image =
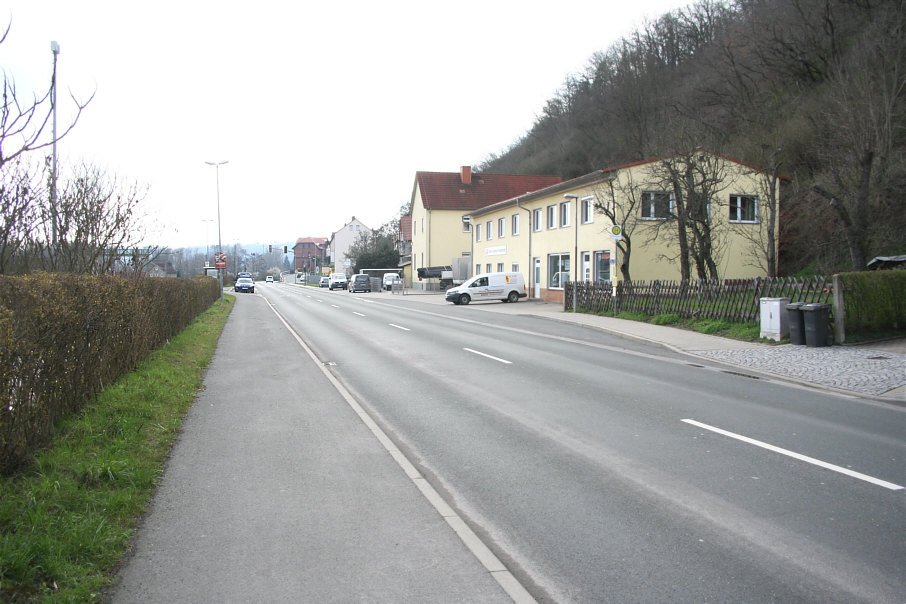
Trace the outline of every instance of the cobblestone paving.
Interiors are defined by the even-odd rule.
[[[752,349],[728,350],[694,350],[689,352],[699,356],[747,368],[849,391],[878,396],[906,384],[906,355],[866,348],[832,347],[810,348],[797,345],[782,345]]]

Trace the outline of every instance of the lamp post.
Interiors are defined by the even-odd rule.
[[[57,239],[57,207],[56,203],[57,191],[57,94],[57,59],[60,52],[60,45],[55,41],[51,41],[51,49],[53,56],[53,68],[51,98],[51,102],[53,114],[52,137],[52,182],[50,196],[51,200],[52,240],[52,254],[55,254]]]
[[[219,177],[219,167],[229,162],[226,160],[220,162],[215,162],[205,161],[206,164],[215,166],[216,174],[217,206],[218,238],[218,261],[222,250],[221,228],[220,213]],[[223,303],[223,269],[218,267],[218,273],[220,288],[220,302]]]
[[[575,231],[574,240],[574,251],[573,270],[575,277],[573,281],[573,312],[577,313],[577,289],[579,264],[578,253],[578,241],[579,205],[579,197],[574,194],[565,194],[564,199],[571,199],[575,201],[576,209],[576,217],[574,231]]]

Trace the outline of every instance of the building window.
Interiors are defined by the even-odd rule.
[[[492,272],[492,265],[491,263],[487,263],[486,266],[486,271],[484,272],[488,273]]]
[[[758,206],[756,196],[738,195],[731,195],[730,198],[729,218],[730,222],[753,223],[758,223]]]
[[[499,218],[498,221],[498,238],[502,238],[505,237],[505,233],[506,219],[504,218]]]
[[[475,227],[475,232],[476,242],[480,242],[482,239],[482,225],[480,224],[476,224]]]
[[[486,239],[490,241],[493,238],[492,223],[491,221],[487,221],[486,226]]]
[[[560,227],[566,227],[570,226],[570,210],[571,202],[562,202],[560,205]]]
[[[533,211],[533,232],[540,232],[542,229],[542,209],[538,208]]]
[[[513,214],[511,220],[511,231],[513,236],[519,235],[519,214]]]
[[[610,271],[610,250],[598,251],[594,253],[594,280],[598,283],[608,282],[611,280]]]
[[[503,272],[504,270],[504,264],[505,263],[501,262],[497,264],[497,272]]]
[[[466,220],[464,217],[463,222],[463,233],[467,233],[471,232],[471,220]]]
[[[593,222],[594,210],[594,197],[588,197],[581,200],[581,210],[582,216],[581,218],[582,224],[588,224]]]
[[[520,272],[520,267],[519,263],[513,263],[511,267],[511,272]]]
[[[481,273],[481,265],[480,263],[475,265],[475,275],[477,275]]]
[[[557,227],[556,216],[557,209],[557,205],[551,205],[547,207],[547,223],[546,225],[548,229],[553,229]]]
[[[672,215],[673,205],[672,195],[668,192],[650,191],[642,191],[641,217],[644,219],[657,220],[667,219]]]
[[[562,254],[552,254],[548,255],[548,289],[564,289],[564,283],[570,279],[570,254],[564,253]]]

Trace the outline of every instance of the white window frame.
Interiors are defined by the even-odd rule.
[[[546,227],[548,230],[557,228],[557,209],[558,207],[556,203],[551,205],[547,206],[547,220]]]
[[[584,197],[581,201],[582,205],[582,214],[581,218],[582,224],[590,224],[594,222],[594,204],[593,206],[594,196]]]
[[[757,224],[759,221],[759,208],[758,197],[754,195],[732,194],[729,199],[729,222],[733,223],[750,224]],[[750,220],[740,218],[743,208],[739,200],[746,200],[751,202],[753,206],[752,211],[754,218]],[[736,216],[734,219],[734,210]]]
[[[479,223],[475,225],[475,230],[476,242],[480,242],[482,239],[482,230],[481,227],[483,226]]]
[[[498,238],[504,238],[506,229],[506,217],[502,217],[498,219]]]
[[[492,221],[487,221],[486,224],[486,240],[489,241],[493,239]]]
[[[504,272],[504,264],[503,262],[499,262],[498,264],[497,262],[497,272]]]
[[[519,235],[519,229],[520,225],[519,222],[520,215],[517,213],[512,215],[511,220],[511,233],[514,237]]]
[[[561,202],[559,209],[560,216],[559,217],[559,223],[561,228],[567,228],[571,226],[571,202]]]
[[[514,262],[511,266],[511,272],[520,272],[520,266],[518,262]]]
[[[674,197],[672,192],[647,190],[642,192],[641,220],[649,220],[653,221],[660,220],[667,220],[672,217],[674,210]],[[656,216],[657,209],[655,203],[658,195],[664,195],[668,196],[668,216]],[[647,207],[649,215],[644,214]]]
[[[533,210],[533,223],[532,227],[534,232],[538,232],[542,231],[543,225],[543,220],[544,212],[542,208],[537,208]]]
[[[565,289],[563,285],[564,277],[561,275],[565,274],[567,279],[572,279],[571,273],[572,269],[572,259],[570,253],[551,253],[547,255],[548,265],[548,270],[547,283],[548,289],[555,290],[561,290]],[[554,272],[552,272],[553,264],[553,260],[556,256],[557,260],[557,268],[563,268],[563,256],[567,259],[566,271],[554,271],[561,274],[559,286],[555,287],[551,283]]]

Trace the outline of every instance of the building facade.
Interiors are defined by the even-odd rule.
[[[295,272],[309,274],[320,273],[322,267],[327,266],[327,255],[328,249],[327,242],[327,238],[309,237],[299,238],[293,247],[294,260],[293,264]]]
[[[628,269],[632,280],[676,280],[681,279],[679,217],[695,217],[694,224],[686,225],[687,245],[695,245],[692,229],[707,231],[708,238],[700,240],[711,246],[708,256],[714,265],[708,274],[722,278],[746,278],[765,275],[764,254],[767,226],[762,170],[718,155],[699,152],[691,159],[658,159],[601,170],[545,189],[499,202],[471,213],[474,272],[523,271],[530,297],[562,302],[565,281],[571,280],[613,283],[623,279],[621,267],[628,259]],[[698,264],[694,265],[690,278],[700,277]]]
[[[450,265],[454,258],[468,257],[472,255],[471,224],[463,219],[473,211],[529,191],[535,191],[558,183],[562,180],[556,176],[534,176],[473,173],[470,166],[463,166],[458,173],[428,172],[417,172],[411,197],[411,274],[416,275],[418,268]]]
[[[329,241],[330,258],[330,262],[333,266],[333,271],[347,274],[348,277],[352,272],[351,262],[346,255],[348,251],[361,234],[370,232],[370,230],[360,221],[353,216],[350,221],[343,225],[343,227],[333,233]]]

